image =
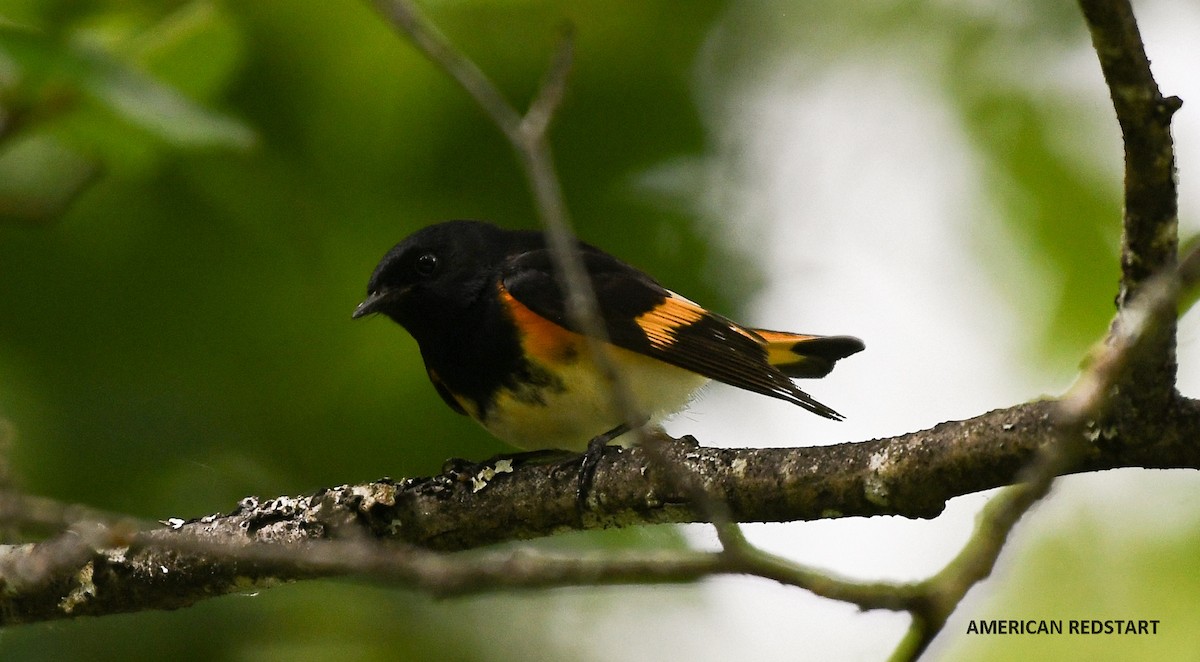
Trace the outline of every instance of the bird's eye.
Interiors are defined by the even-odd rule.
[[[433,274],[436,270],[438,266],[438,257],[431,253],[426,253],[419,256],[414,263],[414,270],[417,275],[423,277],[427,277]]]

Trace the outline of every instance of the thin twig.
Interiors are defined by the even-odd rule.
[[[372,0],[375,6],[391,23],[404,31],[423,54],[445,71],[465,90],[502,131],[512,143],[520,140],[522,117],[494,85],[478,83],[487,80],[486,76],[472,61],[454,47],[432,22],[426,19],[415,4],[406,0]]]
[[[574,29],[568,24],[562,28],[559,42],[559,46],[533,101],[521,122],[521,132],[528,136],[545,136],[554,117],[564,100],[569,76],[574,58]]]

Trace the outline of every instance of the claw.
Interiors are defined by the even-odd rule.
[[[593,487],[596,471],[608,444],[613,440],[630,431],[631,427],[625,422],[611,430],[595,437],[588,442],[587,449],[582,456],[579,471],[579,485],[576,497],[577,510],[581,517],[587,509],[588,497]]]

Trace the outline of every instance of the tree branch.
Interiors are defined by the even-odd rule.
[[[1178,249],[1177,204],[1174,150],[1170,129],[1171,116],[1181,107],[1183,101],[1174,96],[1164,98],[1153,76],[1134,14],[1129,0],[1080,0],[1079,4],[1090,33],[1122,133],[1124,152],[1124,208],[1121,254],[1122,279],[1117,299],[1118,309],[1122,309],[1151,275],[1167,268],[1175,262]],[[1175,349],[1176,325],[1172,319],[1158,330],[1158,337],[1149,343],[1147,351],[1156,358],[1136,365],[1129,379],[1144,386],[1142,390],[1126,390],[1118,396],[1127,400],[1127,406],[1144,411],[1146,416],[1140,423],[1153,425],[1175,387],[1176,365]]]
[[[555,465],[524,465],[507,472],[440,476],[339,487],[296,498],[246,499],[230,514],[208,516],[131,537],[116,527],[103,527],[106,536],[68,533],[46,542],[0,548],[0,625],[134,610],[179,608],[213,596],[299,579],[336,574],[364,574],[441,594],[523,587],[656,581],[684,582],[719,573],[746,573],[767,577],[868,608],[909,609],[926,588],[904,585],[846,582],[755,550],[727,553],[667,552],[643,555],[566,557],[503,551],[479,561],[417,549],[462,550],[508,541],[540,537],[570,529],[697,521],[676,483],[648,466],[644,449],[607,450],[596,478],[597,508],[581,523],[575,507],[575,474]],[[889,439],[806,448],[722,449],[675,444],[665,449],[671,460],[694,472],[705,490],[724,499],[736,521],[775,522],[885,514],[930,518],[940,513],[949,498],[1009,484],[1037,449],[1060,434],[1052,401],[1025,404]],[[1127,467],[1200,468],[1200,401],[1179,400],[1167,436],[1157,439],[1114,439],[1111,445],[1089,447],[1075,472]],[[531,570],[533,561],[547,561],[543,571]],[[364,543],[385,539],[387,547]]]
[[[1118,304],[1126,302],[1146,279],[1175,262],[1177,247],[1177,200],[1174,153],[1170,130],[1171,117],[1183,104],[1178,97],[1163,97],[1153,76],[1132,8],[1127,0],[1080,0],[1081,9],[1089,30],[1122,132],[1125,155],[1125,210],[1122,249],[1122,291]]]

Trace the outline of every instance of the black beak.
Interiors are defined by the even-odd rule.
[[[377,313],[388,297],[389,292],[385,290],[370,293],[357,307],[352,314],[352,319],[357,319],[372,314]]]

